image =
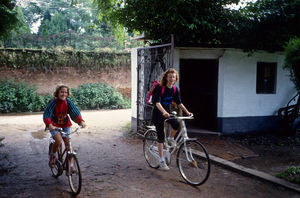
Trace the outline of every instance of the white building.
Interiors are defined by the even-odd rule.
[[[289,78],[289,71],[284,69],[284,52],[270,53],[263,51],[257,51],[250,54],[239,49],[221,48],[183,48],[181,47],[174,50],[174,68],[179,71],[180,79],[178,85],[183,103],[195,115],[195,119],[192,124],[202,129],[220,132],[225,134],[272,130],[276,128],[278,123],[277,110],[286,105],[289,100],[295,95],[296,91],[293,84]],[[131,55],[132,81],[132,129],[136,128],[137,109],[136,105],[137,99],[137,49],[132,49]]]

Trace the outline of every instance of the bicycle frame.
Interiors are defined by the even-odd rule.
[[[67,170],[67,162],[70,155],[75,155],[77,154],[73,149],[71,146],[71,139],[70,135],[77,132],[81,127],[77,127],[76,129],[69,134],[68,134],[63,131],[62,132],[62,128],[57,128],[56,130],[60,132],[62,136],[63,135],[67,135],[68,141],[68,145],[65,145],[65,148],[63,152],[61,149],[62,149],[62,144],[59,148],[59,150],[61,150],[61,153],[58,160],[62,163],[62,168],[63,166],[64,170]],[[50,139],[50,143],[54,143],[55,141],[55,140],[51,135]],[[66,153],[66,157],[64,159],[64,156]]]
[[[166,123],[168,120],[173,119],[178,119],[181,125],[182,126],[180,131],[179,131],[177,136],[174,140],[176,141],[176,145],[173,147],[166,144],[166,141],[164,144],[167,149],[168,150],[172,148],[175,148],[170,152],[171,156],[180,146],[180,145],[184,143],[185,144],[187,140],[196,140],[196,138],[189,138],[187,134],[187,129],[184,120],[189,119],[193,119],[193,116],[183,117],[178,117],[174,115],[172,117],[165,120],[164,122]],[[167,133],[166,128],[165,126],[164,131],[165,139],[167,139],[166,135]],[[186,145],[185,146],[186,148]]]
[[[202,184],[208,179],[210,171],[210,162],[208,153],[203,145],[195,138],[189,138],[185,122],[186,119],[193,119],[193,116],[181,117],[175,115],[165,120],[164,127],[164,135],[166,140],[163,144],[164,146],[163,153],[163,157],[168,167],[171,163],[171,156],[176,152],[176,158],[177,166],[181,175],[186,182],[194,186],[197,186]],[[144,156],[149,166],[156,169],[160,167],[159,163],[160,157],[158,151],[159,146],[158,144],[157,133],[154,126],[147,126],[148,129],[145,133],[144,137],[145,137],[143,146]],[[166,122],[171,119],[178,119],[181,125],[181,128],[178,132],[174,142],[172,140],[171,142],[167,141],[168,131],[167,132],[168,127]]]

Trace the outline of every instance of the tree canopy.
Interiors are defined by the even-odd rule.
[[[18,22],[17,11],[13,10],[15,6],[15,5],[12,0],[1,0],[0,3],[0,40],[9,34],[11,30],[17,26],[19,21]]]
[[[108,48],[120,50],[124,49],[124,43],[117,40],[111,27],[107,23],[98,21],[98,10],[94,8],[92,0],[77,0],[76,2],[71,0],[36,0],[38,1],[31,2],[15,7],[13,11],[16,12],[18,17],[23,25],[13,30],[2,39],[4,47],[21,48],[55,48],[70,47],[74,49],[89,50]],[[39,24],[38,29],[33,29]]]
[[[290,70],[290,75],[291,79],[295,85],[296,88],[299,92],[300,90],[300,38],[292,38],[289,42],[285,47],[285,67]]]
[[[241,26],[242,32],[243,34],[239,36],[243,40],[242,47],[244,48],[257,49],[265,49],[271,51],[282,50],[291,37],[300,36],[300,0],[258,0],[254,3],[250,3],[242,10],[242,14],[246,16],[247,22]]]
[[[288,41],[291,36],[299,35],[299,26],[300,2],[299,0],[258,0],[254,3],[249,3],[245,8],[238,10],[229,9],[228,5],[239,2],[239,0],[156,0],[149,1],[147,0],[95,0],[104,20],[110,21],[114,25],[122,25],[130,32],[145,32],[151,39],[157,43],[169,42],[171,33],[175,35],[175,42],[177,46],[217,46],[236,47],[246,49],[263,49],[272,51],[277,50],[282,50],[284,43]]]

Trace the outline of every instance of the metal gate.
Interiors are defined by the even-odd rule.
[[[137,49],[137,65],[138,63],[137,72],[137,131],[138,133],[143,134],[145,131],[147,125],[151,125],[151,117],[153,106],[146,103],[147,92],[149,91],[152,86],[152,82],[156,80],[161,80],[160,78],[162,73],[169,68],[173,67],[173,60],[174,42],[172,36],[171,43],[167,44],[148,47],[140,48]]]

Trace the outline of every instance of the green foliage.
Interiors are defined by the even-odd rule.
[[[298,167],[292,166],[290,167],[286,170],[276,175],[278,177],[294,183],[299,184],[300,184],[300,167]]]
[[[296,38],[291,39],[285,47],[285,68],[289,69],[290,73],[290,77],[291,79],[294,83],[297,90],[300,91],[300,37]]]
[[[288,0],[257,0],[255,3],[251,3],[242,10],[242,14],[246,17],[247,21],[241,25],[242,32],[239,36],[242,40],[242,44],[243,48],[250,49],[263,49],[271,51],[280,50],[282,51],[285,44],[292,37],[296,36],[300,36],[300,23],[298,22],[300,18],[300,1]]]
[[[71,97],[72,101],[81,109],[111,109],[130,108],[130,100],[126,99],[114,88],[100,83],[96,84],[92,84],[88,83],[90,84],[84,84],[80,85],[77,89],[71,89],[72,96]]]
[[[0,66],[4,66],[12,68],[23,68],[29,70],[46,72],[55,70],[55,69],[68,66],[73,67],[78,69],[82,69],[89,68],[87,69],[97,70],[101,68],[110,67],[130,67],[130,53],[120,53],[112,51],[109,52],[105,51],[80,51],[69,49],[65,49],[63,50],[59,48],[55,50],[40,50],[18,49],[0,49]]]
[[[178,46],[207,46],[230,47],[240,48],[248,50],[264,49],[270,51],[283,50],[284,43],[288,41],[290,37],[300,35],[300,25],[299,21],[300,15],[300,1],[280,0],[258,0],[254,3],[249,3],[244,9],[238,10],[233,10],[228,7],[230,4],[239,2],[239,0],[203,0],[199,1],[175,0],[167,0],[163,1],[159,0],[138,0],[129,0],[125,1],[121,0],[96,0],[99,11],[105,15],[105,19],[113,24],[119,24],[127,28],[129,32],[143,32],[156,43],[163,43],[170,42],[170,35],[175,34],[175,44]]]
[[[10,79],[10,80],[5,79],[0,81],[0,113],[17,112],[29,112],[44,111],[49,101],[54,97],[49,94],[47,95],[36,95],[36,88],[27,84],[23,82],[16,82]],[[71,97],[72,101],[81,109],[111,109],[130,108],[130,100],[123,97],[115,88],[106,85],[100,84],[84,84],[80,86],[76,89],[71,89],[72,96]]]
[[[43,95],[38,96],[36,93],[36,88],[28,85],[23,82],[19,83],[14,82],[13,80],[6,80],[6,79],[0,81],[0,112],[2,113],[13,112],[24,112],[43,111],[46,106],[48,102],[51,97],[50,95],[42,96]]]
[[[15,6],[15,5],[12,0],[1,0],[0,3],[0,40],[4,38],[9,35],[10,31],[16,27],[19,23],[17,13],[18,12],[13,9]]]
[[[15,9],[17,13],[19,26],[10,31],[10,34],[5,37],[5,45],[12,46],[19,45],[17,44],[22,43],[24,46],[31,47],[30,43],[24,42],[24,41],[21,35],[28,34],[30,34],[30,29],[28,25],[27,24],[21,9],[18,7],[15,8]]]
[[[38,32],[22,32],[22,34],[13,34],[5,38],[3,45],[7,48],[26,48],[43,49],[41,48],[52,49],[61,46],[68,46],[74,49],[89,50],[106,47],[114,48],[119,50],[124,49],[124,40],[120,41],[115,36],[114,31],[108,24],[97,21],[98,11],[94,9],[91,0],[80,0],[76,1],[64,0],[55,0],[48,1],[44,0],[40,0],[37,2],[30,2],[22,6],[23,15],[26,20],[29,27],[34,27],[37,21],[41,20],[41,24],[38,28]]]
[[[157,0],[150,1],[146,0],[141,0],[137,2],[134,0],[123,1],[113,0],[96,0],[100,12],[105,14],[105,19],[109,20],[113,24],[120,24],[127,28],[129,32],[145,32],[149,37],[157,42],[170,42],[170,34],[175,34],[175,43],[181,46],[196,45],[200,43],[209,44],[218,44],[224,36],[223,34],[230,31],[233,32],[236,28],[235,21],[231,19],[236,16],[234,11],[225,8],[226,5],[239,2],[236,0],[209,0],[200,1],[170,0],[161,1]]]

